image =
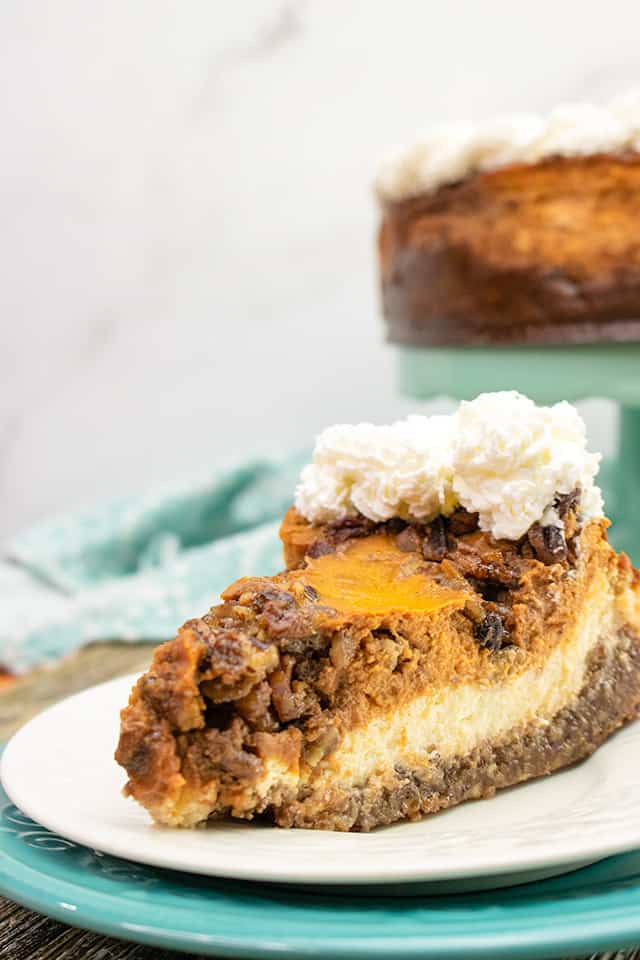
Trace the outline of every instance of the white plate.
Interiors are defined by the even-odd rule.
[[[502,792],[492,799],[468,803],[417,823],[400,824],[365,834],[282,829],[243,822],[217,822],[204,829],[186,830],[157,827],[140,806],[120,794],[126,776],[112,758],[118,736],[119,710],[126,702],[134,676],[108,682],[65,700],[34,718],[13,737],[3,754],[1,771],[3,786],[13,802],[30,817],[60,835],[97,850],[142,863],[201,874],[263,881],[321,884],[355,884],[446,881],[475,878],[468,886],[501,885],[529,871],[550,873],[640,846],[640,762],[640,721],[628,726],[585,762],[549,777]]]

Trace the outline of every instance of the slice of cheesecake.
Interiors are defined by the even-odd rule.
[[[161,823],[188,827],[218,816],[250,818],[262,813],[280,826],[360,831],[433,812],[552,771],[590,755],[617,727],[636,716],[640,703],[640,590],[637,572],[606,541],[607,520],[590,514],[597,499],[587,493],[596,466],[564,437],[567,479],[578,463],[584,485],[557,491],[536,521],[511,538],[494,534],[534,509],[530,487],[519,511],[505,513],[505,503],[488,506],[490,479],[470,483],[482,464],[465,467],[464,442],[453,449],[449,479],[436,485],[445,505],[435,517],[408,515],[432,499],[428,480],[413,486],[398,469],[388,443],[376,469],[370,441],[351,444],[372,498],[358,492],[357,469],[342,456],[333,461],[350,476],[348,496],[339,480],[327,494],[326,437],[298,492],[297,504],[318,520],[291,508],[281,528],[288,570],[272,578],[243,578],[224,591],[222,604],[182,627],[175,639],[157,649],[150,670],[139,680],[124,711],[117,758],[130,776],[126,790]],[[528,439],[506,460],[530,465],[533,456],[550,465],[533,422],[520,424]],[[356,497],[370,514],[379,513],[383,490],[389,519],[344,509],[345,499]],[[502,476],[505,499],[514,495],[514,473]],[[331,518],[328,503],[341,499],[343,516]],[[465,434],[464,417],[451,423],[453,437]],[[547,477],[540,467],[536,489],[543,491]],[[558,440],[558,422],[552,418],[550,434]],[[471,511],[469,496],[477,497],[479,511]],[[402,497],[388,494],[394,479]],[[432,424],[411,427],[433,433]]]

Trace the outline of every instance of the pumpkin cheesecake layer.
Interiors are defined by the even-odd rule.
[[[637,576],[624,556],[618,557],[606,541],[606,521],[593,519],[580,528],[573,497],[557,501],[563,525],[562,548],[537,525],[518,541],[497,540],[477,528],[477,517],[462,509],[427,524],[398,521],[374,523],[361,516],[313,526],[292,508],[281,528],[288,570],[276,577],[241,579],[223,594],[223,603],[180,629],[177,638],[157,649],[149,672],[139,680],[123,713],[117,758],[129,775],[127,790],[161,823],[190,826],[223,814],[249,819],[261,813],[283,826],[365,830],[400,819],[413,818],[563,766],[592,752],[615,728],[636,714],[640,698],[639,643],[640,621]]]

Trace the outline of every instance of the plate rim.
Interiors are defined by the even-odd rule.
[[[345,958],[361,960],[371,956],[396,956],[405,960],[428,958],[447,960],[486,960],[490,958],[554,958],[561,952],[622,948],[635,945],[640,937],[640,884],[570,901],[583,906],[576,917],[565,901],[554,901],[553,916],[547,908],[544,923],[533,922],[524,930],[515,918],[508,918],[506,930],[503,917],[490,920],[469,917],[467,930],[463,932],[457,919],[455,934],[451,929],[431,934],[427,925],[424,934],[407,937],[356,936],[350,939],[318,935],[319,922],[306,921],[304,926],[316,928],[302,934],[287,933],[279,942],[264,942],[256,932],[231,937],[214,932],[203,934],[160,924],[152,918],[143,923],[131,923],[115,912],[127,897],[102,893],[78,882],[73,885],[7,856],[5,863],[18,864],[18,871],[11,876],[0,867],[0,893],[28,908],[72,926],[135,942],[164,948],[188,950],[196,954],[244,958],[268,958],[305,955],[318,960]],[[146,904],[146,911],[154,910],[170,916],[173,911],[165,906]],[[608,897],[612,902],[594,910],[594,902]],[[80,895],[61,900],[70,895],[69,886]],[[212,929],[215,924],[215,908],[210,914]],[[110,916],[103,910],[107,903],[111,905]]]
[[[128,856],[120,844],[107,841],[98,843],[96,836],[89,836],[81,829],[75,830],[66,823],[61,824],[41,809],[36,798],[32,801],[12,789],[11,770],[15,754],[19,755],[22,738],[52,713],[65,709],[74,702],[112,688],[124,687],[128,691],[139,675],[135,673],[108,680],[68,696],[35,715],[14,734],[5,746],[0,759],[0,781],[10,800],[29,817],[49,830],[81,846],[100,851],[111,856],[165,870],[181,871],[189,874],[261,883],[327,886],[363,885],[372,887],[393,883],[424,883],[484,877],[496,877],[531,872],[550,866],[570,866],[580,861],[595,861],[640,848],[640,823],[638,835],[631,840],[618,836],[618,840],[612,842],[599,833],[598,842],[581,851],[557,849],[551,861],[548,849],[543,853],[537,845],[529,850],[527,856],[517,864],[505,862],[503,857],[468,868],[449,868],[425,877],[424,866],[413,865],[391,875],[389,871],[377,873],[340,870],[340,875],[317,875],[312,877],[300,871],[289,872],[281,869],[274,875],[273,870],[265,873],[254,867],[229,868],[228,864],[216,872],[211,869],[198,869],[179,860],[169,863],[160,855],[154,855],[153,848],[149,851],[136,850],[134,856]],[[526,789],[529,784],[525,783],[514,789]]]

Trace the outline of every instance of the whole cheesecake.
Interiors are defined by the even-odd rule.
[[[485,346],[531,344],[581,344],[640,340],[640,96],[626,96],[603,108],[580,106],[558,108],[547,117],[523,116],[504,118],[482,128],[445,126],[390,159],[380,172],[376,186],[382,207],[379,254],[383,308],[390,341],[417,346]]]

